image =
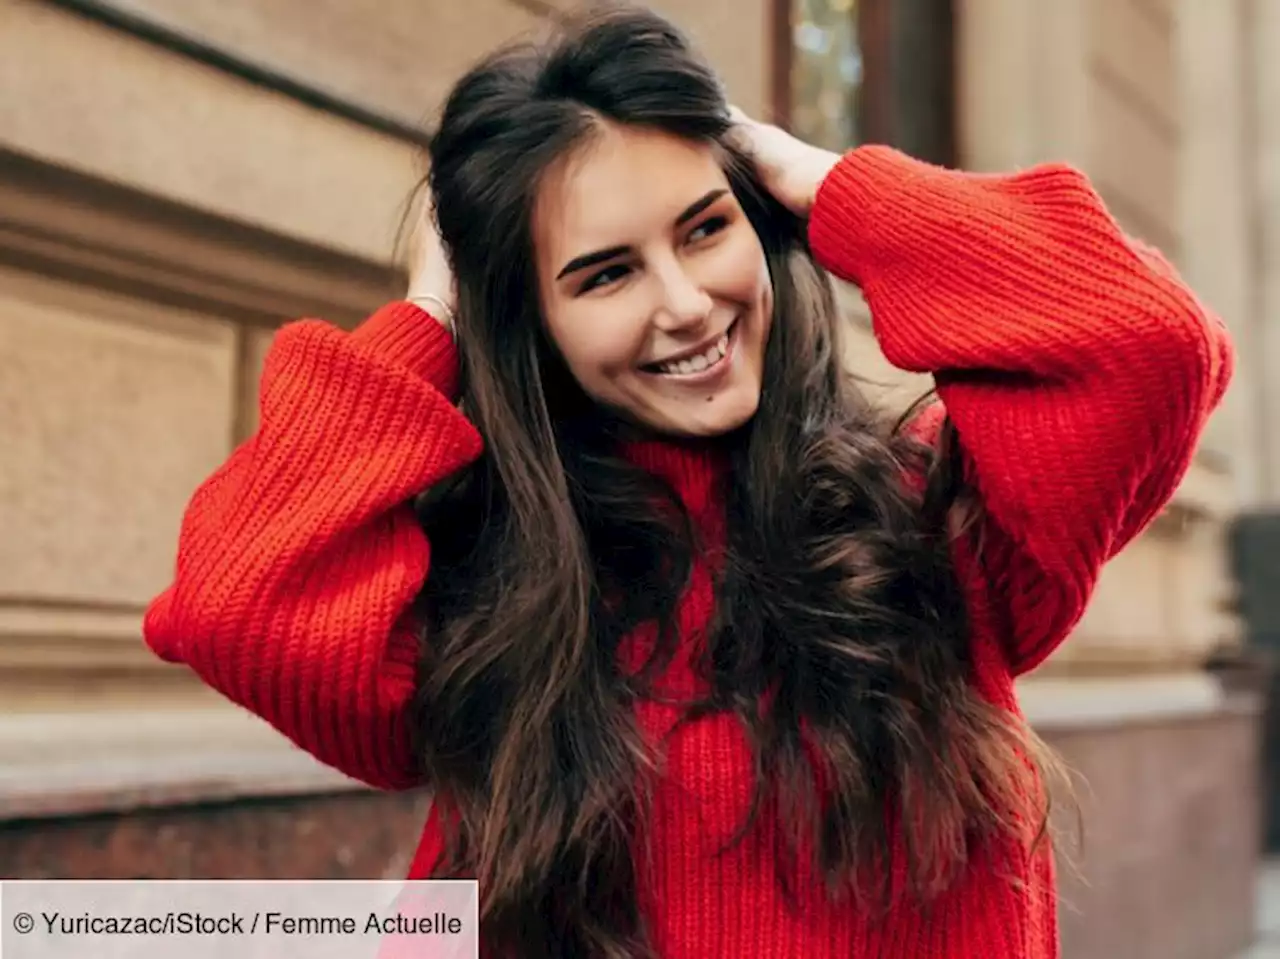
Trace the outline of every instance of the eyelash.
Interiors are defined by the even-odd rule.
[[[621,264],[616,264],[604,268],[591,276],[583,283],[579,290],[579,294],[590,292],[623,277],[630,271],[631,267]],[[715,235],[724,229],[728,224],[728,220],[724,215],[710,217],[691,230],[685,241],[689,242],[697,242]],[[701,237],[696,236],[699,232],[707,230],[705,235]]]
[[[724,229],[728,223],[727,218],[723,216],[713,216],[700,224],[691,231],[687,239],[692,239],[695,234],[704,229],[710,229],[706,236],[712,236]]]
[[[631,268],[620,264],[616,264],[603,269],[589,277],[580,288],[579,293],[586,293],[612,282],[608,278],[617,271],[622,271],[615,279],[620,279]]]

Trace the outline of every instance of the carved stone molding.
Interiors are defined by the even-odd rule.
[[[148,593],[164,586],[165,552],[176,543],[176,523],[185,498],[252,425],[258,369],[272,330],[289,319],[314,315],[350,328],[404,285],[394,269],[230,221],[0,149],[0,337],[9,347],[0,369],[0,407],[16,414],[0,427],[0,445],[14,457],[0,465],[0,486],[13,493],[0,508],[21,511],[4,522],[8,543],[0,551],[0,691],[4,711],[117,707],[130,702],[186,702],[198,686],[189,672],[161,664],[141,643],[141,622]]]
[[[246,712],[230,708],[203,709],[168,705],[91,714],[64,711],[0,716],[0,819],[36,819],[241,798],[347,792],[366,788],[324,766]]]
[[[404,288],[399,272],[388,265],[370,262],[192,210],[178,204],[43,163],[17,153],[0,149],[0,261],[44,274],[249,323],[274,325],[297,316],[316,316],[349,326]]]

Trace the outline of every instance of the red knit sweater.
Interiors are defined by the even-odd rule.
[[[1012,680],[1047,657],[1080,618],[1103,564],[1154,518],[1185,473],[1203,425],[1225,390],[1234,362],[1227,336],[1160,256],[1123,235],[1079,172],[1050,165],[1009,176],[981,176],[937,169],[878,146],[848,153],[821,187],[809,225],[812,247],[825,267],[863,289],[885,357],[903,370],[930,373],[959,434],[973,484],[985,505],[981,572],[965,554],[957,557],[973,618],[973,684],[990,700],[1016,710]],[[150,607],[145,639],[161,658],[186,663],[214,688],[259,715],[325,763],[378,788],[416,786],[405,711],[414,685],[415,637],[404,611],[428,577],[431,550],[406,501],[475,459],[482,439],[455,407],[456,360],[451,338],[411,304],[393,302],[350,334],[315,320],[290,324],[278,334],[262,377],[260,429],[194,494],[182,530],[174,583]],[[1049,959],[1058,953],[1051,862],[994,849],[924,916],[904,905],[879,925],[806,889],[798,912],[785,907],[764,840],[713,855],[741,821],[751,782],[748,743],[733,717],[712,716],[682,726],[663,745],[666,771],[644,829],[653,853],[637,879],[659,954],[668,959],[852,959]],[[719,521],[711,461],[660,442],[632,452],[646,466],[670,478],[700,524]],[[678,619],[688,645],[709,620],[714,599],[708,570],[699,564],[682,600]],[[676,719],[673,706],[641,705],[638,719],[657,747]],[[431,816],[410,874],[422,877],[441,846],[440,823]],[[684,658],[678,656],[667,679],[677,687],[695,682]]]

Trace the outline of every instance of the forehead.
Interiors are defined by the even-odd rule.
[[[659,132],[607,126],[586,145],[548,173],[539,192],[534,216],[535,238],[541,252],[560,258],[606,247],[638,243],[658,231],[669,231],[675,219],[691,204],[710,191],[729,185],[714,148]]]

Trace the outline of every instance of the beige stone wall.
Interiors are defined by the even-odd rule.
[[[11,0],[0,7],[0,87],[28,94],[0,98],[0,145],[222,216],[355,256],[380,262],[391,254],[406,196],[420,169],[417,151],[403,143],[36,0]],[[512,0],[476,0],[466,3],[361,3],[322,5],[301,2],[190,4],[167,0],[140,0],[126,5],[181,30],[414,126],[430,119],[452,80],[492,45],[539,30],[541,22]],[[751,111],[765,102],[766,0],[749,0],[730,9],[729,2],[692,3],[675,0],[666,9],[692,32],[725,74],[730,94]]]
[[[401,288],[390,260],[405,200],[417,175],[417,150],[406,142],[38,0],[0,3],[0,88],[20,94],[0,98],[0,530],[0,818],[238,794],[334,788],[336,780],[265,728],[208,694],[184,671],[159,664],[138,642],[144,605],[169,579],[181,513],[194,488],[256,424],[257,376],[277,325],[304,314],[350,325]],[[489,47],[547,27],[535,4],[506,0],[436,3],[360,0],[339,4],[229,0],[216,4],[123,0],[116,6],[412,127],[431,117],[451,80]],[[726,77],[730,95],[747,109],[759,112],[766,101],[767,1],[671,2],[662,6],[694,35]]]
[[[1252,174],[1255,146],[1249,107],[1254,85],[1248,55],[1248,4],[1239,0],[1211,5],[1182,0],[1176,6],[1180,28],[1177,39],[1180,89],[1183,110],[1182,175],[1178,200],[1184,252],[1181,265],[1200,295],[1230,323],[1241,360],[1223,412],[1211,425],[1205,448],[1229,461],[1237,500],[1244,509],[1255,505],[1263,495],[1256,391],[1263,369],[1256,346],[1262,317],[1254,296],[1257,279],[1253,245],[1255,190]]]
[[[0,269],[0,408],[5,409],[4,456],[0,463],[0,485],[5,491],[5,535],[0,543],[0,578],[5,596],[6,646],[25,641],[65,646],[68,665],[84,660],[89,637],[120,642],[118,656],[133,658],[138,612],[170,571],[178,515],[193,486],[227,454],[231,437],[237,330],[216,318],[71,286],[17,270]],[[87,657],[100,667],[102,657]]]
[[[1056,0],[1053,4],[1006,0],[961,0],[960,78],[963,160],[970,167],[987,170],[1013,169],[1048,160],[1068,160],[1086,170],[1126,230],[1161,248],[1240,339],[1251,335],[1257,311],[1250,299],[1247,205],[1251,194],[1243,176],[1250,144],[1241,118],[1247,102],[1240,63],[1244,3],[1202,3],[1197,0]],[[1254,450],[1248,443],[1250,372],[1246,369],[1208,431],[1197,460],[1168,514],[1106,569],[1096,597],[1076,635],[1045,668],[1044,675],[1145,672],[1193,668],[1212,646],[1238,635],[1238,624],[1224,612],[1232,597],[1223,538],[1230,518],[1250,492]]]
[[[1184,121],[1179,94],[1178,49],[1179,26],[1171,0],[1089,0],[1084,6],[1086,91],[1090,114],[1088,153],[1092,175],[1114,213],[1129,231],[1160,247],[1174,261],[1182,260],[1183,227],[1179,219],[1179,182],[1183,167]]]
[[[7,712],[182,701],[191,691],[185,675],[162,666],[138,642],[142,610],[171,574],[179,520],[194,487],[226,457],[252,415],[245,371],[264,332],[242,319],[248,291],[235,285],[234,260],[227,262],[222,304],[198,281],[183,289],[184,274],[128,276],[132,262],[115,247],[117,271],[110,287],[83,263],[95,259],[86,239],[50,231],[60,218],[52,217],[0,230],[0,512],[6,535],[0,538],[0,700]],[[154,275],[161,257],[217,250],[191,242],[170,229],[166,245],[142,250]],[[148,232],[136,219],[108,236]],[[264,297],[262,308],[278,303],[278,294]],[[23,212],[16,202],[6,212]],[[28,231],[46,231],[33,240]]]
[[[541,37],[548,29],[546,17],[538,12],[540,7],[570,11],[580,5],[572,0],[554,0],[530,4],[512,0],[472,0],[466,3],[422,2],[418,0],[349,0],[340,4],[317,4],[303,0],[225,0],[217,4],[193,4],[184,0],[117,0],[115,5],[139,13],[178,32],[202,38],[288,76],[298,78],[411,126],[429,121],[450,84],[470,62],[501,41]],[[768,0],[661,0],[651,5],[684,27],[720,70],[731,93],[747,111],[763,107]]]
[[[1253,360],[1252,389],[1240,405],[1249,405],[1255,412],[1246,440],[1257,450],[1257,486],[1260,501],[1273,508],[1280,504],[1280,377],[1273,374],[1280,369],[1280,54],[1280,6],[1267,0],[1249,0],[1243,60],[1252,79],[1249,116],[1254,153],[1246,172],[1255,187],[1251,224],[1255,232],[1255,332],[1251,343]]]
[[[223,217],[357,257],[380,261],[390,253],[400,210],[413,177],[413,154],[405,145],[111,29],[33,0],[11,0],[0,6],[0,87],[21,95],[0,97],[0,145],[45,161]]]
[[[470,0],[464,3],[423,2],[419,0],[345,0],[341,3],[316,3],[309,0],[221,0],[217,3],[191,3],[185,0],[118,0],[114,4],[185,35],[195,37],[294,79],[302,81],[412,127],[428,121],[448,87],[465,65],[493,46],[510,39],[536,36],[546,28],[545,18],[510,0]]]

